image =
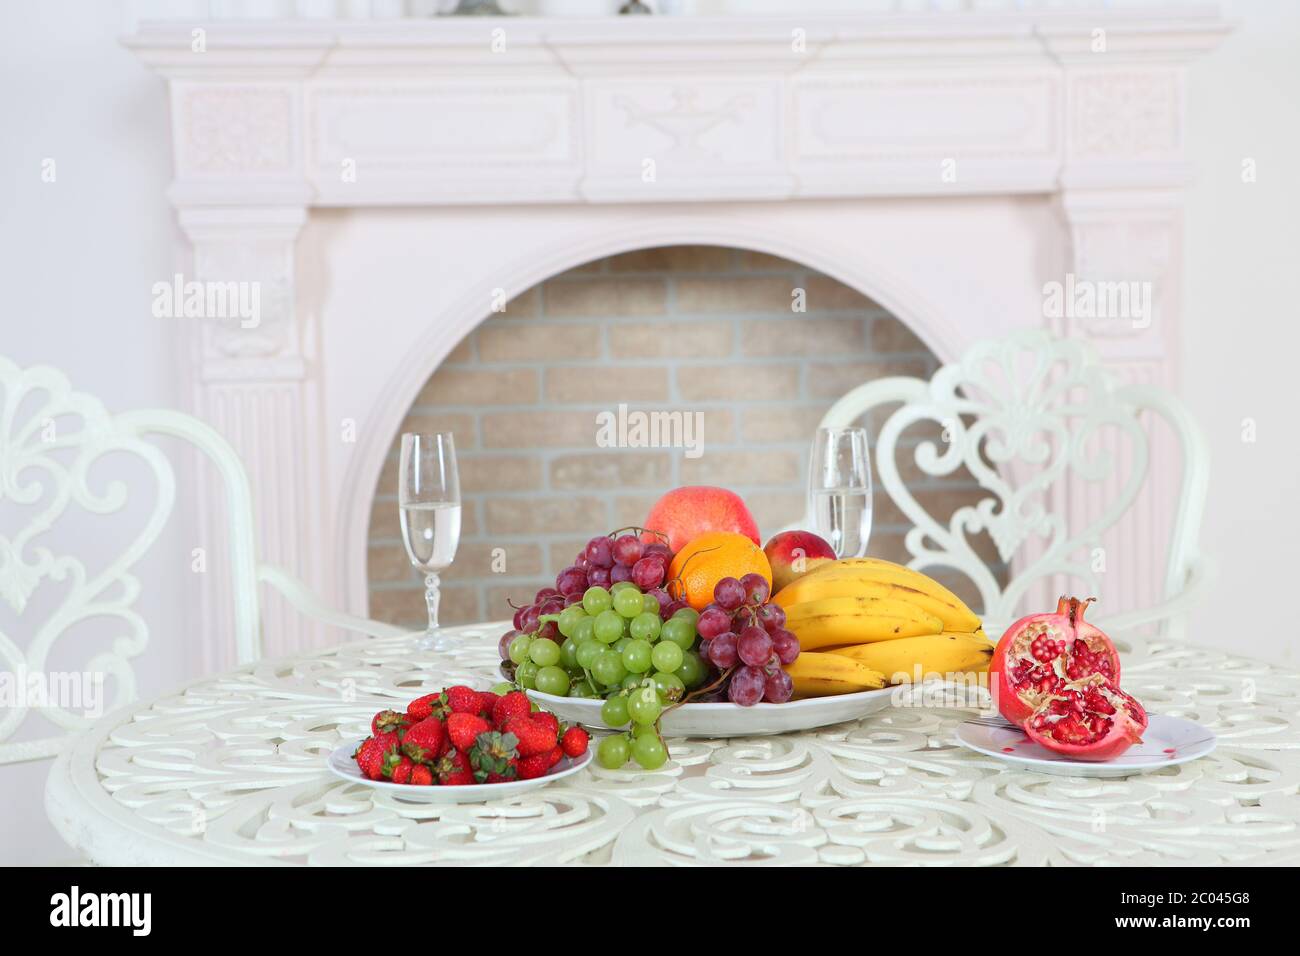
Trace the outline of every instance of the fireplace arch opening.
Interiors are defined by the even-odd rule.
[[[652,502],[665,490],[683,484],[721,485],[744,496],[765,536],[800,520],[804,512],[809,446],[817,424],[831,403],[859,383],[896,374],[929,378],[941,361],[906,323],[870,297],[816,269],[780,255],[720,245],[663,245],[597,258],[548,278],[504,302],[454,346],[423,384],[392,437],[376,487],[366,535],[366,582],[371,616],[418,628],[425,614],[420,579],[407,563],[397,520],[397,448],[404,430],[451,430],[457,437],[463,504],[462,542],[454,565],[443,577],[443,621],[452,624],[504,618],[554,578],[593,534],[643,522]],[[981,498],[979,486],[967,472],[936,478],[916,472],[908,483],[940,515]],[[906,562],[903,536],[911,525],[877,487],[870,553]],[[655,416],[674,433],[636,437],[626,426],[636,415]],[[936,440],[939,436],[913,427],[906,441]],[[985,558],[1003,575],[990,541]],[[960,592],[969,584],[958,575],[947,581]],[[864,422],[872,436],[880,422]]]

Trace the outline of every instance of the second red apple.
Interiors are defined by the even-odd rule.
[[[772,569],[774,594],[799,577],[823,565],[836,559],[833,549],[825,540],[815,533],[799,530],[780,532],[769,540],[764,549]]]

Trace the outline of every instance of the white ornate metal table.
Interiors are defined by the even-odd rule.
[[[172,694],[106,715],[55,762],[47,788],[47,812],[64,837],[92,861],[104,864],[885,864],[1300,864],[1300,674],[1228,654],[1169,643],[1125,642],[1125,683],[1154,711],[1194,719],[1214,729],[1221,741],[1212,756],[1156,773],[1120,779],[1064,778],[1018,771],[959,747],[952,732],[968,711],[903,707],[813,732],[747,739],[670,741],[671,761],[658,771],[588,769],[573,778],[505,802],[447,806],[405,802],[335,778],[324,767],[325,756],[343,740],[363,736],[374,711],[454,681],[493,682],[501,623],[453,629],[456,648],[440,658],[417,651],[407,639],[369,640],[201,679]]]

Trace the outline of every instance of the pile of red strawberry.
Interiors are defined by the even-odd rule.
[[[577,757],[586,752],[590,736],[579,726],[564,727],[551,712],[535,711],[526,695],[516,690],[500,696],[491,691],[481,692],[459,685],[412,700],[404,713],[389,709],[377,713],[372,720],[372,733],[353,755],[364,777],[414,785],[470,785],[541,777],[565,756]]]

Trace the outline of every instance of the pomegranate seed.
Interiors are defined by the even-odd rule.
[[[1048,664],[1064,651],[1064,641],[1054,641],[1048,634],[1040,634],[1032,642],[1030,646],[1031,655],[1037,660]]]

